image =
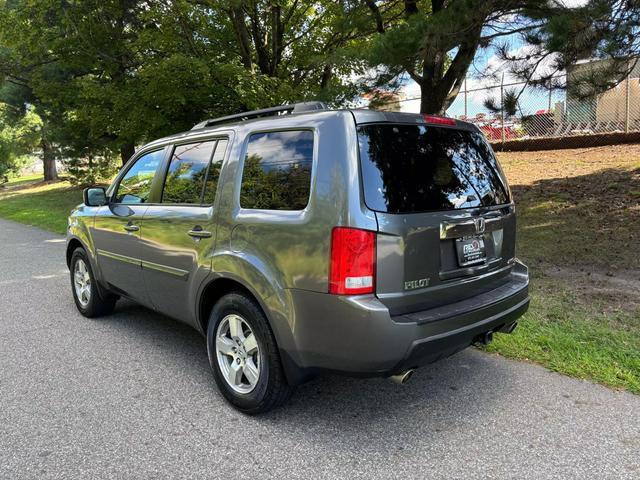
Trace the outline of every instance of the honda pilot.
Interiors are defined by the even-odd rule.
[[[284,402],[297,384],[323,372],[388,377],[404,382],[416,368],[453,354],[475,343],[488,343],[496,332],[510,333],[529,305],[527,268],[516,258],[516,214],[509,187],[492,149],[476,126],[452,118],[366,110],[330,110],[317,101],[254,111],[206,121],[187,132],[154,141],[138,150],[108,188],[86,188],[83,201],[70,215],[66,253],[75,305],[86,318],[109,314],[119,298],[127,298],[186,323],[205,335],[212,374],[223,396],[240,411],[253,414],[266,411]]]

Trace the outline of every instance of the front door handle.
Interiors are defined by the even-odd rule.
[[[187,232],[190,236],[196,239],[204,238],[208,238],[212,237],[212,233],[208,231],[204,230],[201,227],[197,226]]]
[[[128,224],[124,226],[124,229],[129,232],[136,232],[140,230],[140,228],[138,225]]]

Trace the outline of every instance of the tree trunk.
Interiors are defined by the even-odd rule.
[[[328,64],[324,66],[323,71],[321,78],[320,88],[322,93],[326,92],[333,76],[333,70],[331,65]]]
[[[278,68],[281,60],[282,52],[282,42],[284,31],[282,23],[282,18],[281,7],[277,5],[271,5],[271,29],[272,27],[271,38],[272,54],[271,63],[270,76],[275,77],[277,76]]]
[[[122,164],[124,166],[128,160],[132,157],[135,152],[135,146],[132,142],[127,142],[120,147],[120,152]]]
[[[466,76],[468,68],[476,53],[482,27],[477,27],[471,35],[475,41],[461,43],[457,53],[445,71],[446,52],[434,46],[425,54],[422,76],[419,80],[421,91],[421,113],[443,115],[455,99]]]
[[[439,95],[434,92],[433,87],[425,82],[426,83],[420,84],[421,94],[420,113],[425,114],[429,114],[440,115],[444,113],[443,108],[443,102]]]
[[[257,5],[254,1],[251,6],[252,7],[250,12],[248,12],[250,30],[256,55],[257,64],[260,72],[271,77],[272,65],[269,57],[268,46],[266,42],[267,38],[260,22],[260,16]]]
[[[449,89],[443,80],[443,74],[445,54],[432,47],[429,55],[424,59],[423,70],[420,84],[421,94],[421,98],[420,113],[427,114],[440,114],[444,113],[444,101]]]
[[[56,164],[55,157],[55,153],[51,144],[49,141],[43,138],[41,142],[43,164],[44,180],[47,181],[54,181],[58,179],[57,169]]]
[[[415,14],[419,12],[417,5],[417,1],[415,0],[404,0],[404,5],[405,15],[408,16]],[[441,2],[432,2],[432,10],[434,13],[437,12],[437,6],[434,4],[438,4]]]
[[[237,38],[243,65],[248,71],[253,71],[253,63],[251,57],[251,50],[249,34],[244,18],[244,14],[241,7],[234,7],[228,10],[228,14],[230,18],[236,34]]]

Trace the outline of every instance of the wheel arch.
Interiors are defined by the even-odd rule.
[[[222,296],[235,291],[239,291],[247,295],[258,303],[262,311],[270,322],[269,316],[258,296],[255,292],[238,279],[226,276],[217,276],[206,283],[203,287],[198,299],[197,318],[197,324],[202,333],[206,335],[210,313],[213,307]]]
[[[86,255],[93,273],[100,296],[104,297],[111,293],[103,278],[98,266],[96,257],[90,247],[77,236],[74,235],[67,238],[66,255],[66,263],[68,268],[71,269],[71,261],[74,251],[78,248],[82,248]]]
[[[78,247],[82,248],[86,251],[88,250],[81,241],[75,237],[71,237],[67,243],[66,254],[66,261],[67,267],[70,267],[71,259],[73,253]]]
[[[218,274],[204,285],[199,296],[197,310],[197,325],[201,332],[206,335],[211,310],[218,300],[228,293],[235,292],[243,293],[256,302],[266,318],[270,328],[274,335],[276,344],[280,353],[280,358],[288,383],[292,385],[298,384],[306,379],[307,375],[296,360],[297,356],[292,331],[283,312],[285,304],[289,303],[274,293],[265,298],[243,280],[231,274]]]

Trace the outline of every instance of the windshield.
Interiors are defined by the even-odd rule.
[[[421,125],[387,124],[373,124],[358,126],[358,136],[365,202],[371,210],[390,213],[407,213],[446,210],[505,204],[509,202],[508,189],[504,176],[490,147],[480,133],[469,131]]]

